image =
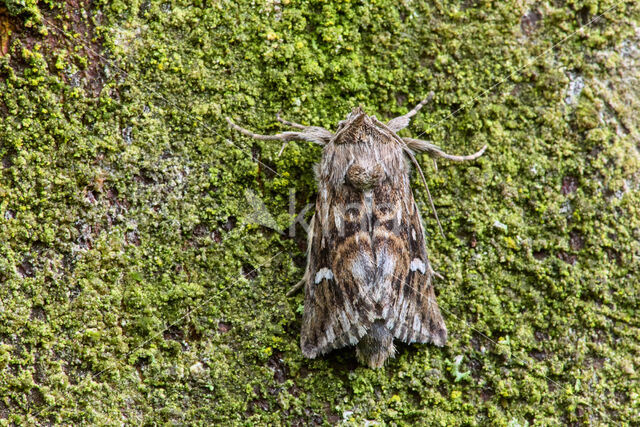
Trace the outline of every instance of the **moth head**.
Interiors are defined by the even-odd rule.
[[[337,144],[359,143],[367,141],[373,135],[380,133],[380,130],[376,122],[375,116],[370,116],[365,113],[361,106],[358,106],[351,111],[343,121],[339,122],[337,130],[333,141]]]

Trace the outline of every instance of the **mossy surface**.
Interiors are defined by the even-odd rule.
[[[3,18],[12,28],[8,52],[0,60],[0,425],[63,424],[361,424],[495,425],[630,424],[640,419],[640,286],[639,147],[640,8],[634,1],[479,2],[359,1],[146,1],[43,2],[6,0]],[[432,265],[444,278],[435,285],[451,338],[444,349],[426,345],[399,346],[398,356],[379,371],[357,365],[352,348],[315,360],[304,359],[298,349],[302,296],[284,297],[304,272],[305,232],[298,225],[295,238],[254,224],[246,189],[261,199],[282,231],[290,227],[289,190],[295,189],[296,213],[315,198],[312,168],[322,151],[308,143],[290,143],[279,157],[280,144],[255,141],[228,130],[224,116],[262,134],[280,131],[274,115],[281,109],[289,120],[332,128],[357,104],[384,119],[404,113],[433,89],[435,96],[403,134],[429,139],[453,153],[469,153],[487,143],[487,153],[477,162],[458,165],[421,159],[446,234],[440,237],[427,203],[421,202]],[[413,180],[417,200],[426,200],[421,183]]]

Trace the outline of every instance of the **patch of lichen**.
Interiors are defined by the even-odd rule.
[[[73,48],[87,42],[72,26],[63,35],[69,42],[44,51],[16,36],[8,56],[0,59],[0,158],[0,241],[0,423],[129,423],[305,424],[371,420],[402,424],[496,424],[501,425],[628,422],[638,418],[638,229],[638,133],[632,112],[639,99],[629,77],[637,76],[638,6],[610,1],[520,4],[433,2],[217,2],[108,2],[95,2],[83,19],[103,41],[101,57]],[[306,143],[291,143],[279,157],[279,144],[257,142],[227,130],[224,116],[265,134],[282,130],[273,117],[278,110],[294,121],[332,128],[357,104],[385,119],[405,112],[433,89],[435,98],[403,133],[433,140],[451,152],[466,153],[488,144],[488,152],[477,162],[459,165],[440,162],[437,174],[426,157],[422,162],[446,233],[440,238],[426,203],[422,208],[433,266],[446,278],[437,282],[438,299],[451,334],[447,347],[400,346],[397,358],[376,372],[357,365],[351,348],[312,361],[302,358],[298,346],[302,295],[287,299],[284,294],[303,274],[304,232],[298,225],[295,239],[252,223],[245,189],[257,193],[282,229],[289,226],[289,190],[295,188],[296,212],[314,199],[312,166],[321,150]],[[97,62],[100,75],[75,73]],[[569,96],[579,76],[585,88]],[[415,183],[417,199],[425,200],[420,182]],[[89,80],[102,81],[97,97]],[[603,12],[592,26],[573,32]]]

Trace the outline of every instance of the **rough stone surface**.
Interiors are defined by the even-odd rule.
[[[4,0],[0,26],[0,425],[51,424],[130,424],[311,425],[344,422],[413,425],[615,425],[640,419],[639,217],[640,8],[635,1],[442,2],[420,1],[162,1]],[[254,141],[227,129],[224,116],[261,133],[277,133],[276,111],[297,122],[332,127],[357,105],[384,119],[404,113],[433,90],[436,96],[402,135],[426,138],[454,153],[469,153],[488,143],[487,153],[478,162],[458,165],[421,159],[446,235],[439,235],[419,181],[413,180],[417,199],[421,201],[432,265],[444,278],[435,284],[451,338],[446,347],[399,346],[398,356],[380,371],[358,366],[353,348],[315,360],[304,360],[298,348],[302,295],[284,296],[303,274],[305,237],[299,225],[294,237],[249,222],[254,214],[246,190],[262,202],[281,231],[290,229],[289,193],[295,187],[296,214],[315,197],[312,169],[321,149],[308,143],[290,143],[279,158],[280,144]]]

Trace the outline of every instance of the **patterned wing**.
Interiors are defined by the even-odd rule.
[[[338,348],[355,344],[366,334],[374,319],[374,307],[368,294],[375,277],[375,265],[371,242],[371,220],[361,208],[365,205],[363,192],[346,187],[340,192],[328,192],[326,186],[320,185],[315,214],[311,227],[307,270],[305,275],[306,279],[304,310],[301,334],[301,348],[304,356],[312,358]]]
[[[417,342],[424,343],[428,342],[441,346],[447,341],[447,330],[436,301],[432,280],[432,270],[428,260],[421,219],[408,182],[401,186],[402,190],[390,188],[386,183],[375,189],[373,214],[374,222],[374,245],[377,263],[377,278],[374,293],[378,317],[384,319],[386,325],[395,338],[407,343]]]

